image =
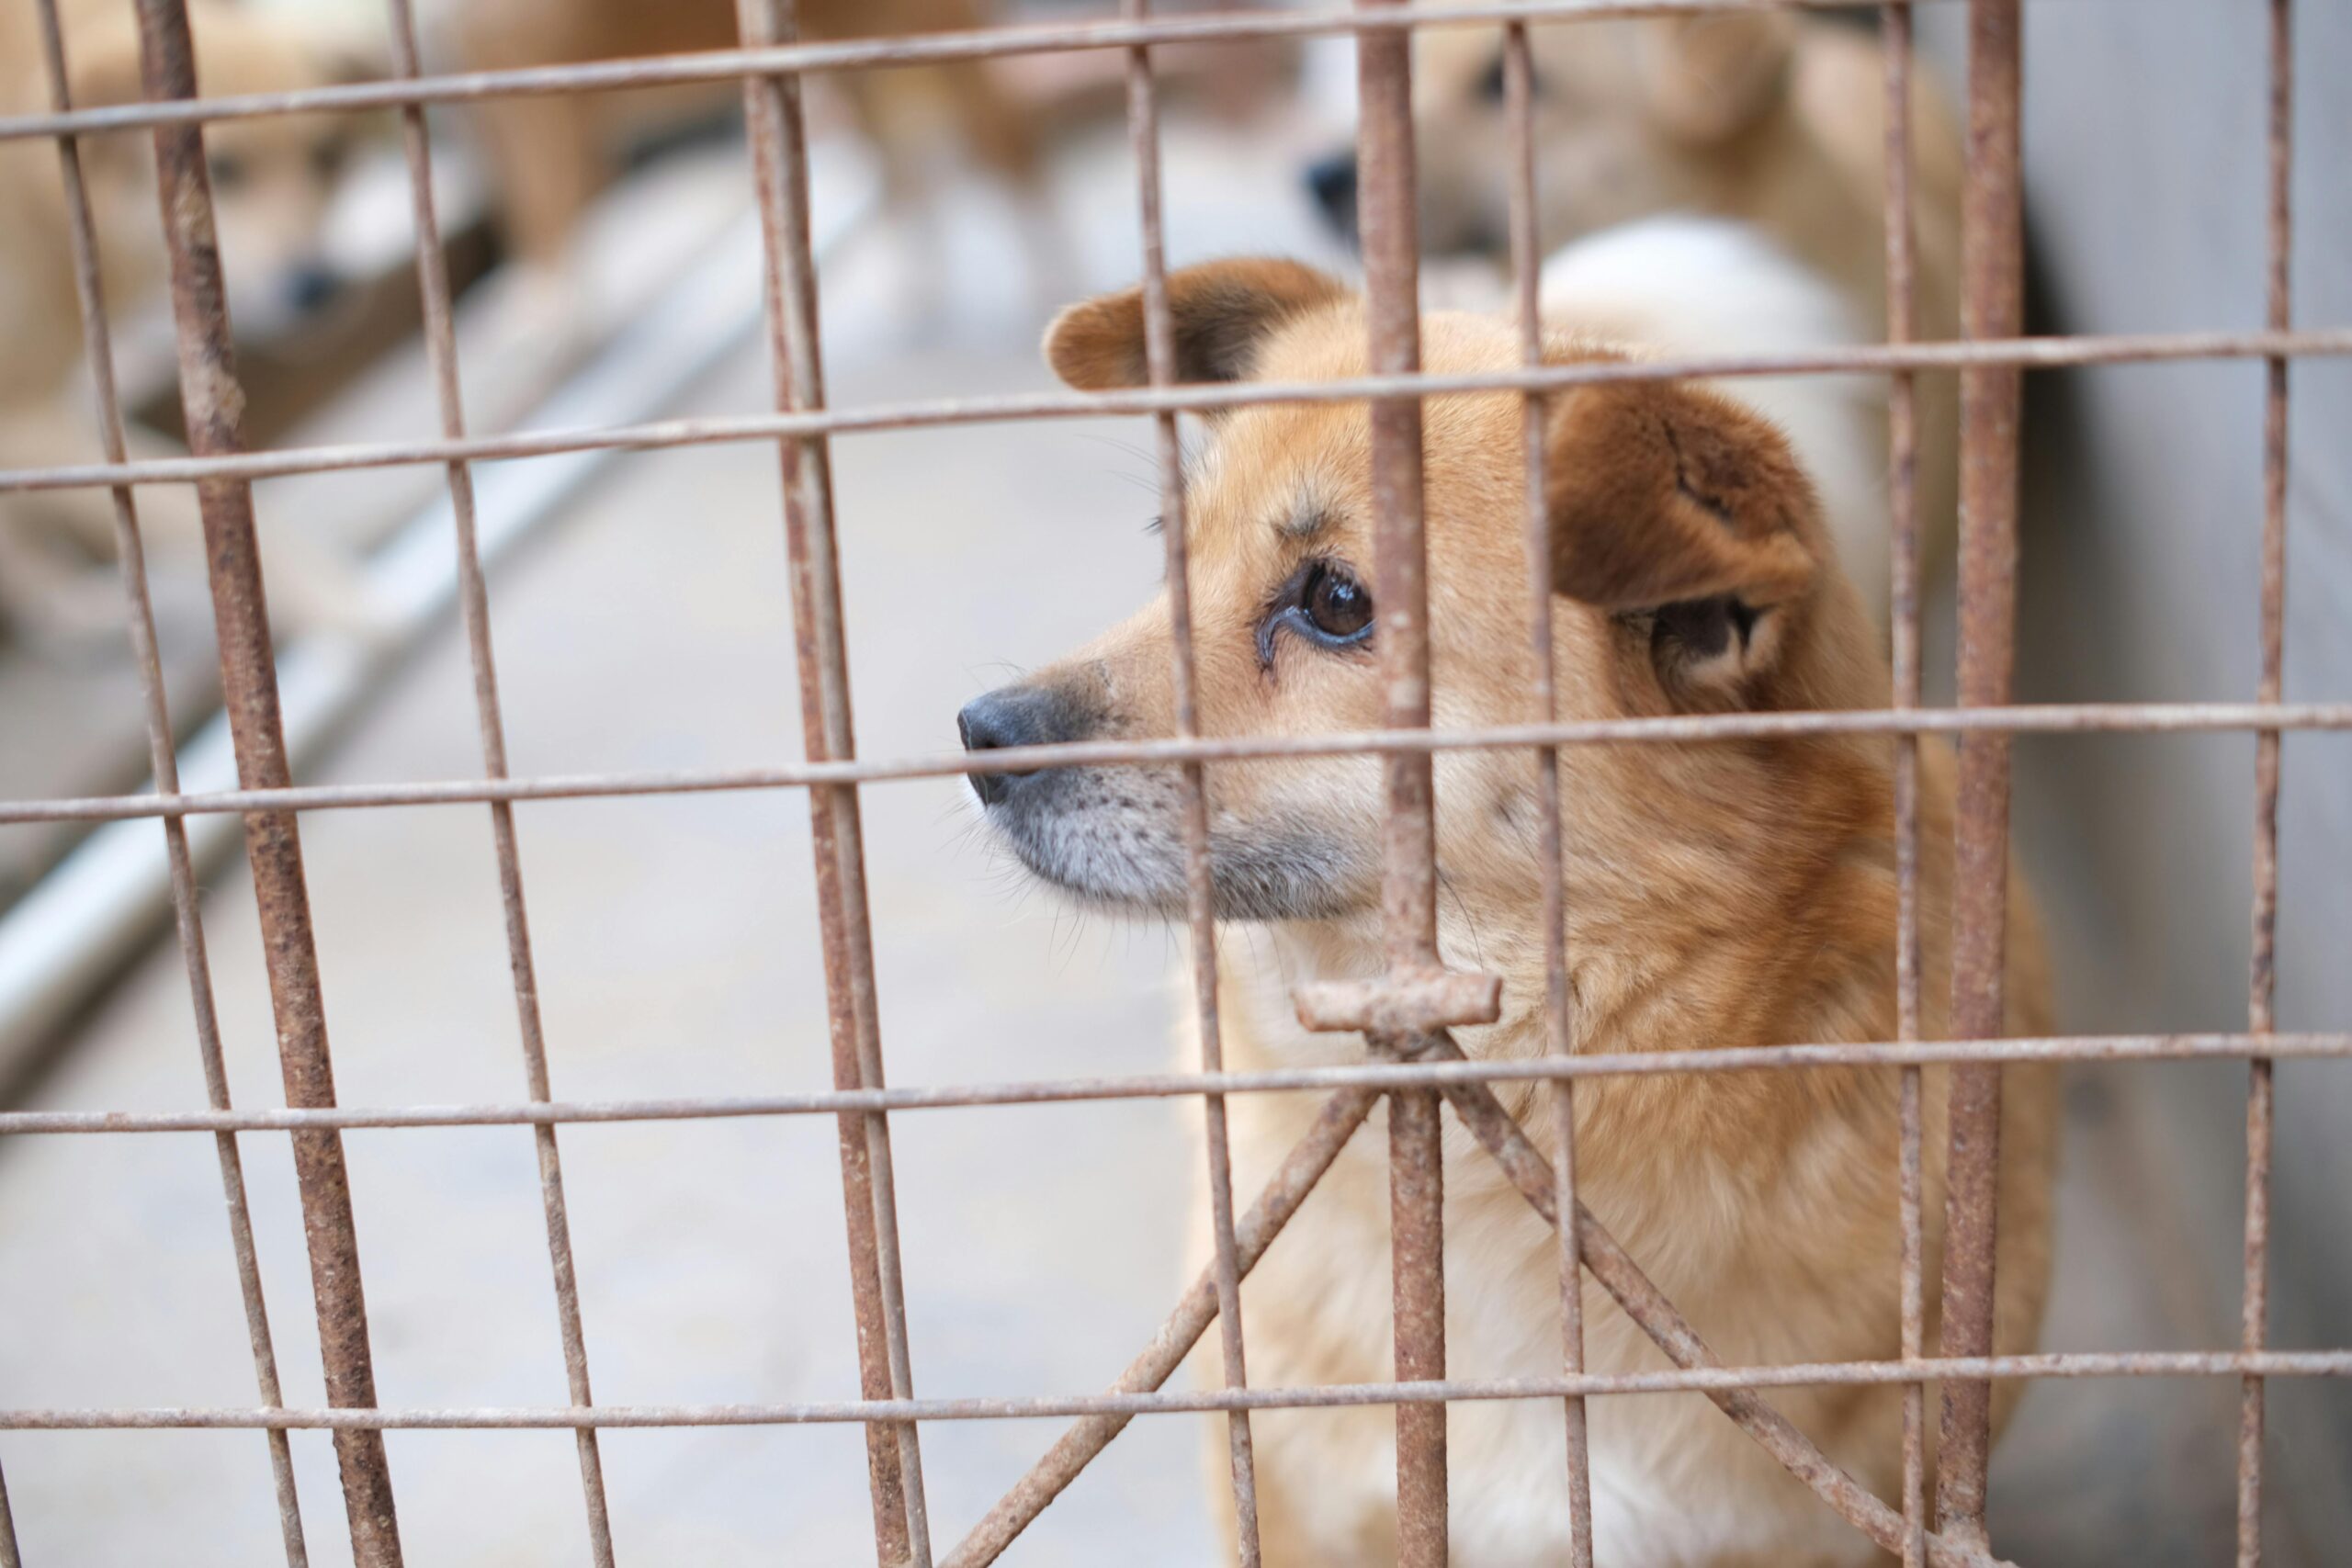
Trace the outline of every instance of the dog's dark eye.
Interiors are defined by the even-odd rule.
[[[309,151],[309,159],[314,174],[322,179],[331,179],[339,174],[346,161],[350,149],[346,141],[339,137],[331,137],[314,143]]]
[[[215,152],[209,159],[210,182],[216,189],[231,189],[243,183],[246,176],[247,169],[243,160],[235,154]]]
[[[1302,565],[1274,595],[1258,629],[1257,649],[1261,668],[1271,672],[1274,665],[1278,635],[1286,630],[1317,647],[1332,649],[1356,648],[1368,640],[1373,631],[1373,604],[1370,593],[1348,570],[1329,561],[1317,560]]]
[[[1369,631],[1373,612],[1371,595],[1353,578],[1336,567],[1319,567],[1308,580],[1304,603],[1305,613],[1317,632],[1336,642],[1354,641]]]

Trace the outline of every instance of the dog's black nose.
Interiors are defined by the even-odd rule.
[[[1355,229],[1358,191],[1358,164],[1352,151],[1330,154],[1310,164],[1304,175],[1307,189],[1329,222],[1344,236],[1352,237]]]
[[[308,263],[297,266],[287,275],[283,285],[286,301],[297,312],[308,312],[321,308],[335,296],[341,286],[341,279],[324,265]]]
[[[967,705],[957,715],[958,730],[966,750],[975,752],[1002,748],[1048,744],[1077,739],[1070,705],[1057,692],[1035,686],[1013,685],[985,694]],[[1035,776],[1033,772],[970,773],[968,779],[982,805],[997,805],[1007,799],[1019,782]]]

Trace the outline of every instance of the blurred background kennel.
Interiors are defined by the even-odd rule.
[[[477,479],[511,766],[517,775],[763,765],[802,755],[773,446],[755,442],[486,463]],[[808,1090],[830,1085],[807,810],[795,791],[527,803],[516,811],[550,1072],[566,1099]],[[1117,51],[993,62],[1035,146],[1028,174],[948,134],[888,146],[837,84],[811,85],[815,226],[830,396],[837,406],[1046,387],[1036,337],[1058,304],[1137,276],[1136,215]],[[430,111],[467,410],[478,432],[754,413],[773,407],[749,175],[729,83],[707,102],[657,105],[549,265],[502,224],[492,131],[460,107]],[[1151,426],[1107,419],[854,434],[832,447],[860,746],[877,758],[944,750],[970,695],[1090,635],[1158,581]],[[2092,367],[2029,377],[2018,697],[2030,702],[2245,700],[2256,682],[2263,366],[2238,361]],[[2266,41],[2257,8],[2220,0],[2026,0],[2026,163],[2035,332],[2250,330],[2263,323]],[[1193,1133],[1173,1101],[895,1116],[910,1339],[927,1394],[1094,1390],[1123,1366],[1180,1286]],[[582,1317],[600,1404],[844,1398],[858,1387],[831,1124],[787,1118],[567,1126],[562,1145]],[[1171,1064],[1171,938],[1064,911],[1012,880],[973,835],[961,781],[932,778],[864,791],[883,1033],[895,1082],[928,1084],[1154,1070]],[[18,1406],[250,1404],[254,1371],[208,1138],[0,1137],[0,1403]],[[2234,734],[2021,739],[2015,831],[2050,912],[2068,1033],[2243,1027],[2255,746]],[[340,1100],[354,1106],[513,1100],[523,1089],[490,822],[477,806],[311,814],[305,850]],[[266,479],[254,488],[266,562],[326,546],[336,603],[282,645],[288,728],[301,784],[469,778],[481,765],[441,469],[416,466]],[[13,1109],[162,1109],[203,1102],[184,965],[171,943],[156,824],[0,826],[0,1101]],[[347,1134],[380,1400],[400,1406],[561,1404],[566,1390],[530,1137],[513,1126]],[[2202,1348],[2236,1343],[2245,1115],[2242,1065],[2074,1067],[2051,1349]],[[2233,1550],[2235,1380],[2038,1382],[1994,1462],[1995,1540],[2022,1564],[2211,1564]],[[401,152],[390,117],[356,117],[337,153],[300,310],[241,343],[256,446],[412,440],[435,432]],[[1353,265],[1318,214],[1306,172],[1351,123],[1349,45],[1318,39],[1162,48],[1169,261],[1259,251]],[[257,1562],[281,1551],[266,1450],[254,1431],[0,1432],[0,1460],[27,1563]],[[860,1428],[754,1427],[607,1431],[602,1460],[624,1560],[865,1562],[872,1551]],[[458,1565],[587,1560],[571,1435],[476,1430],[388,1434],[411,1561]],[[2273,1343],[2329,1349],[2352,1339],[2352,1065],[2279,1064],[2271,1270]],[[12,635],[0,648],[0,799],[95,795],[140,788],[148,765],[136,668],[113,644]],[[2286,696],[2334,701],[2352,691],[2352,365],[2315,358],[2293,365]],[[2352,1014],[2352,737],[2285,739],[2278,1027],[2341,1030]],[[1022,1538],[1009,1562],[1176,1564],[1214,1561],[1194,1416],[1142,1418]],[[2352,321],[2352,9],[2297,6],[2296,324]],[[2272,1380],[2268,1561],[2317,1567],[2352,1541],[2352,1390],[2331,1379]],[[193,824],[230,1089],[241,1106],[281,1103],[259,919],[231,818]],[[244,1134],[245,1181],[288,1404],[323,1404],[300,1210],[281,1134]],[[190,790],[230,784],[200,567],[156,551],[160,649]],[[974,1518],[1028,1465],[1053,1423],[940,1422],[923,1431],[933,1517]],[[178,434],[169,335],[150,314],[117,323],[123,395],[161,450]],[[290,1438],[311,1562],[348,1561],[328,1434]],[[377,0],[274,0],[288,19],[383,49]],[[1920,5],[1923,65],[1957,83],[1957,7]],[[1929,695],[1950,699],[1950,581],[1930,585]],[[1108,15],[1085,0],[999,0],[990,20]],[[422,7],[428,70],[451,19]]]

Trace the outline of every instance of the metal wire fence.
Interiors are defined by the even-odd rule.
[[[409,0],[390,0],[394,72],[389,80],[289,93],[201,97],[183,0],[139,0],[145,103],[78,109],[70,98],[55,0],[38,0],[51,83],[51,112],[0,119],[0,139],[53,138],[59,149],[105,462],[0,473],[0,490],[110,489],[156,786],[151,795],[0,802],[0,822],[157,818],[170,855],[173,903],[209,1093],[209,1110],[0,1113],[0,1134],[211,1132],[217,1144],[260,1402],[249,1408],[0,1409],[0,1428],[241,1427],[266,1436],[289,1563],[306,1561],[286,1432],[334,1432],[354,1556],[366,1568],[402,1558],[382,1432],[389,1427],[569,1427],[595,1562],[616,1561],[596,1437],[604,1427],[852,1422],[865,1426],[877,1557],[886,1564],[991,1562],[1136,1414],[1223,1411],[1243,1562],[1259,1561],[1250,1412],[1358,1403],[1396,1408],[1399,1560],[1419,1568],[1446,1560],[1445,1404],[1498,1398],[1562,1402],[1574,1561],[1590,1561],[1586,1399],[1637,1392],[1702,1392],[1869,1540],[1911,1566],[1997,1563],[1984,1533],[1993,1379],[2211,1375],[2243,1381],[2238,1458],[2239,1562],[2261,1561],[2264,1380],[2352,1374],[2352,1350],[2279,1352],[2266,1348],[2267,1197],[2275,1057],[2352,1056],[2352,1036],[2272,1031],[2279,734],[2352,728],[2352,705],[2281,701],[2289,362],[2352,352],[2352,329],[2295,331],[2289,290],[2292,0],[2269,0],[2269,266],[2267,330],[2093,339],[2024,339],[2019,143],[2020,0],[1969,0],[1969,148],[1961,342],[1922,343],[1912,307],[1911,5],[1877,0],[1434,6],[1362,0],[1352,9],[1156,17],[1137,0],[1114,18],[961,34],[804,44],[789,0],[738,0],[742,48],[661,59],[431,77],[421,73]],[[1538,316],[1531,25],[1777,5],[1876,12],[1883,25],[1886,118],[1886,344],[1837,353],[1544,365]],[[1894,706],[1879,711],[1558,722],[1553,689],[1541,412],[1544,393],[1607,381],[1868,370],[1891,383]],[[810,244],[801,79],[808,73],[1074,49],[1126,52],[1128,121],[1137,167],[1148,387],[1095,393],[827,407]],[[855,755],[828,440],[838,433],[994,420],[1147,413],[1157,420],[1177,693],[1174,735],[980,754],[865,761]],[[764,241],[772,414],[474,437],[467,430],[435,197],[425,107],[499,96],[740,79]],[[1844,732],[1894,737],[1899,888],[1897,1038],[1651,1054],[1571,1055],[1557,748],[1681,745]],[[1057,765],[1179,765],[1202,1060],[1198,1073],[933,1089],[886,1084],[866,901],[858,788],[868,782]],[[471,464],[605,447],[773,441],[781,465],[807,763],[744,771],[511,778],[476,543]],[[797,787],[808,793],[829,1006],[834,1089],[829,1094],[570,1102],[553,1098],[511,815],[534,798]],[[2253,703],[2011,706],[2018,412],[2022,372],[2109,362],[2257,357],[2267,365],[2260,672]],[[980,1400],[920,1397],[911,1379],[889,1115],[971,1105],[1199,1096],[1204,1106],[1214,1259],[1107,1393]],[[1899,1360],[1736,1368],[1722,1363],[1577,1196],[1571,1107],[1578,1081],[1597,1076],[1883,1066],[1900,1069],[1901,1355]],[[598,1405],[593,1395],[566,1213],[558,1129],[582,1121],[829,1114],[836,1118],[860,1371],[854,1402],[684,1406]],[[2018,732],[2251,730],[2258,739],[2251,977],[2244,1033],[2001,1039],[2010,737]],[[1991,1353],[1999,1074],[2005,1064],[2094,1059],[2249,1061],[2243,1340],[2236,1350],[2162,1354]],[[1176,363],[1163,258],[1154,46],[1353,33],[1359,58],[1362,209],[1371,374],[1352,380],[1173,386]],[[208,122],[306,111],[391,108],[400,112],[439,433],[433,440],[249,453],[214,235],[202,130]],[[1180,412],[1266,402],[1363,401],[1371,408],[1384,728],[1331,736],[1207,739],[1199,734],[1193,668]],[[461,601],[482,750],[479,777],[432,784],[296,786],[280,725],[250,483],[280,473],[415,463],[446,465],[456,522]],[[299,831],[299,813],[401,805],[487,804],[492,817],[529,1097],[526,1102],[350,1109],[336,1105]],[[528,1126],[535,1140],[570,1404],[557,1408],[392,1409],[378,1404],[340,1133],[347,1127]],[[1302,997],[1303,1013],[1365,1034],[1374,1060],[1356,1066],[1233,1073],[1223,1069],[1204,780],[1207,763],[1253,756],[1374,753],[1384,759],[1385,978]],[[1523,392],[1532,687],[1525,723],[1433,731],[1429,701],[1420,400],[1447,391]],[[1430,377],[1419,372],[1410,43],[1415,28],[1501,24],[1506,111],[1513,141],[1511,249],[1524,364],[1517,372]],[[1240,1332],[1240,1282],[1384,1096],[1389,1106],[1396,1370],[1391,1382],[1264,1389],[1248,1380]],[[1448,975],[1436,944],[1432,758],[1467,747],[1532,750],[1541,794],[1548,1055],[1532,1062],[1465,1059],[1447,1032],[1493,1016],[1488,977]],[[1555,1378],[1467,1382],[1447,1378],[1442,1278],[1442,1106],[1450,1107],[1558,1235],[1564,1340]],[[153,133],[191,456],[130,461],[77,140],[104,130]],[[183,794],[140,549],[135,486],[198,486],[241,788]],[[241,815],[261,913],[288,1106],[230,1106],[185,818]],[[1915,485],[1921,371],[1958,369],[1962,384],[1962,496],[1959,707],[1922,707]],[[239,1160],[238,1133],[286,1132],[293,1145],[324,1363],[327,1405],[282,1402]],[[1059,1415],[1075,1424],[972,1530],[935,1553],[920,1443],[922,1423]],[[1953,1040],[1925,1042],[1921,1010],[1918,737],[1952,733],[1960,749]],[[1897,1383],[1905,1391],[1900,1506],[1890,1506],[1841,1470],[1758,1391],[1801,1384]],[[1226,1142],[1225,1097],[1321,1091],[1322,1112],[1261,1193],[1238,1213]],[[1940,1346],[1927,1345],[1921,1069],[1954,1067]],[[1580,1280],[1589,1273],[1673,1362],[1672,1371],[1589,1374],[1583,1369]],[[1544,1080],[1556,1097],[1556,1142],[1538,1150],[1494,1093],[1507,1080]],[[1214,1324],[1223,1386],[1195,1393],[1162,1387]],[[1930,1517],[1926,1390],[1944,1392],[1935,1507]],[[20,1557],[0,1486],[0,1568]]]

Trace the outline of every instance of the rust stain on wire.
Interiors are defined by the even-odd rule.
[[[242,389],[236,378],[201,132],[193,122],[161,126],[153,135],[187,438],[197,453],[231,452],[241,446]],[[243,481],[213,479],[198,486],[198,497],[210,575],[223,694],[242,784],[283,788],[290,784],[250,490]],[[286,1092],[291,1105],[333,1105],[333,1075],[297,822],[290,811],[257,811],[245,817],[245,840],[256,896]],[[339,1134],[330,1129],[296,1133],[293,1144],[329,1403],[365,1408],[376,1404],[364,1295],[347,1178]],[[401,1559],[392,1493],[381,1435],[353,1428],[334,1438],[355,1557],[361,1568],[398,1568]],[[194,52],[183,0],[137,0],[142,78],[150,100],[192,98],[197,91]]]
[[[1959,699],[1970,705],[2005,705],[2011,698],[2015,643],[2019,371],[1980,366],[1962,378]],[[1970,0],[1967,177],[1962,206],[1962,336],[1980,339],[2015,335],[2022,323],[2023,224],[2019,141],[2021,22],[2018,0]],[[1959,751],[1952,896],[1951,1027],[1956,1033],[1982,1037],[2001,1033],[2005,1021],[2010,762],[2008,736],[1986,732],[1962,737]],[[2002,1084],[1998,1066],[1978,1064],[1951,1075],[1940,1326],[1946,1356],[1989,1355],[1993,1337]],[[1982,1548],[1991,1416],[1990,1383],[1948,1379],[1944,1384],[1936,1509],[1941,1533]]]
[[[1917,338],[1917,266],[1913,186],[1912,96],[1914,64],[1913,15],[1907,0],[1897,0],[1881,13],[1884,92],[1884,227],[1888,344],[1901,347]],[[1921,706],[1917,373],[1905,369],[1891,376],[1889,390],[1889,492],[1892,536],[1892,700],[1898,712]],[[1897,880],[1896,978],[1897,1039],[1907,1044],[1920,1035],[1921,980],[1918,886],[1920,841],[1917,736],[1897,736],[1894,784]],[[1899,1297],[1901,1355],[1909,1361],[1925,1355],[1922,1072],[1911,1064],[1901,1070],[1898,1115]],[[1925,1382],[1904,1388],[1901,1494],[1903,1568],[1924,1568],[1927,1559]]]
[[[0,117],[0,141],[314,112],[347,112],[504,96],[642,87],[878,67],[928,64],[1021,54],[1131,48],[1148,44],[1280,39],[1532,21],[1562,21],[1701,14],[1731,10],[1864,10],[1883,0],[1527,0],[1515,4],[1399,6],[1385,12],[1335,10],[1286,14],[1242,11],[1139,22],[1113,19],[806,44],[767,46],[215,97],[189,104],[135,105],[42,115]]]
[[[786,413],[821,408],[825,401],[817,279],[809,239],[809,187],[798,79],[775,74],[744,80],[746,125],[763,242],[763,289],[776,407]],[[778,443],[804,743],[813,761],[854,758],[854,746],[829,452],[821,434]],[[836,1089],[885,1087],[858,800],[854,783],[809,792],[812,843]],[[912,1398],[890,1135],[885,1114],[876,1110],[840,1116],[839,1134],[861,1384],[867,1397]],[[876,1554],[886,1568],[930,1568],[932,1555],[918,1430],[911,1421],[866,1430]],[[737,0],[741,34],[752,43],[789,43],[797,34],[792,0]]]
[[[1954,1359],[1856,1361],[1736,1367],[1710,1361],[1668,1370],[1582,1376],[1163,1392],[1117,1392],[1091,1395],[713,1404],[440,1408],[227,1407],[0,1408],[0,1430],[213,1429],[444,1430],[818,1425],[945,1420],[1028,1420],[1068,1415],[1121,1429],[1133,1416],[1253,1410],[1697,1393],[1712,1397],[1774,1388],[1889,1385],[1917,1380],[1922,1371],[1997,1380],[2243,1377],[2352,1378],[2352,1350],[2253,1352],[2234,1351],[2075,1352]],[[1198,1327],[1172,1316],[1161,1332],[1199,1338],[1214,1311],[1214,1286],[1204,1273],[1186,1299],[1185,1314],[1197,1303]],[[1939,1544],[1935,1562],[1984,1564],[1994,1560]],[[1871,1517],[1899,1530],[1899,1516],[1872,1498]],[[964,1568],[993,1558],[967,1559],[966,1545],[943,1562],[943,1568]],[[1137,1365],[1168,1357],[1158,1340]]]
[[[794,788],[1080,766],[1136,766],[1196,761],[1358,754],[1404,750],[1436,751],[1609,744],[1671,744],[1838,735],[2010,733],[2199,733],[2233,730],[2333,731],[2352,728],[2352,704],[2158,704],[2048,705],[1948,709],[1750,713],[1489,727],[1454,730],[1381,730],[1313,736],[1269,735],[1120,742],[1080,742],[862,761],[854,760],[726,770],[684,770],[439,782],[270,787],[187,794],[112,795],[0,802],[0,824],[269,810],[292,811]]]
[[[1413,375],[1420,369],[1416,178],[1410,79],[1410,32],[1359,33],[1357,149],[1368,367],[1373,375]],[[1427,730],[1430,722],[1426,547],[1423,527],[1422,406],[1417,397],[1374,400],[1368,409],[1374,538],[1374,615],[1385,728]],[[1442,1380],[1447,1363],[1443,1254],[1443,1148],[1439,1099],[1429,1090],[1398,1090],[1389,1095],[1388,1122],[1395,1376],[1398,1382]],[[1393,981],[1439,970],[1435,893],[1432,756],[1401,749],[1384,753],[1382,920],[1385,975]],[[1448,1560],[1447,1422],[1443,1405],[1399,1405],[1396,1409],[1396,1547],[1399,1568],[1442,1568]],[[1374,1054],[1408,1060],[1419,1053],[1427,1036],[1368,1034]],[[1397,0],[1356,0],[1361,15],[1394,9]]]
[[[2282,700],[2289,463],[2289,365],[2276,355],[2266,366],[2263,468],[2264,508],[2260,552],[2260,668],[2257,700],[2274,705]],[[2292,318],[2293,0],[2270,0],[2267,150],[2268,201],[2267,324],[2282,329]],[[2254,881],[2248,1010],[2250,1032],[2267,1037],[2275,1025],[2281,736],[2273,728],[2257,734]],[[2268,1055],[2257,1055],[2250,1062],[2247,1098],[2241,1336],[2245,1351],[2260,1351],[2267,1341],[2269,1213],[2274,1110],[2273,1064]],[[2237,1562],[2240,1568],[2259,1568],[2263,1554],[2262,1506],[2266,1387],[2259,1376],[2249,1375],[2242,1384],[2237,1472]]]
[[[0,1135],[269,1131],[586,1122],[857,1113],[1233,1094],[1442,1087],[1455,1083],[1571,1080],[1585,1077],[1991,1063],[2228,1060],[2264,1056],[2320,1060],[2352,1056],[2352,1033],[2211,1033],[2084,1036],[1760,1046],[1414,1063],[1369,1063],[1239,1072],[1139,1075],[924,1088],[906,1087],[788,1094],[477,1103],[378,1108],[347,1107],[138,1111],[0,1111]]]
[[[2352,328],[2279,333],[2195,333],[1864,345],[1831,351],[1680,356],[1623,362],[1594,361],[1473,373],[1373,376],[1321,381],[1232,383],[1085,393],[1034,393],[914,400],[847,409],[819,409],[444,439],[344,444],[269,451],[0,470],[0,491],[193,481],[209,478],[254,479],[372,467],[526,458],[594,449],[636,450],[1002,422],[1180,412],[1267,405],[1358,402],[1385,398],[1561,390],[1592,385],[1813,374],[1951,370],[1986,366],[2047,369],[2093,365],[2217,359],[2352,356]]]
[[[1505,97],[1513,157],[1510,218],[1510,241],[1523,366],[1532,370],[1544,363],[1544,339],[1540,296],[1540,220],[1533,122],[1534,75],[1525,25],[1513,24],[1505,30]],[[1549,725],[1557,719],[1553,623],[1553,555],[1544,468],[1545,402],[1540,395],[1528,395],[1522,415],[1524,521],[1533,722]],[[1544,1030],[1546,1051],[1566,1061],[1574,1050],[1566,960],[1565,868],[1559,760],[1555,748],[1537,750],[1538,869],[1544,884],[1541,934],[1545,964]],[[1586,1409],[1581,1397],[1569,1397],[1563,1403],[1570,1568],[1592,1568],[1589,1443]],[[1583,1294],[1579,1226],[1557,1225],[1563,1372],[1574,1377],[1584,1371]],[[1556,1213],[1577,1213],[1573,1077],[1564,1076],[1555,1080],[1553,1162]]]
[[[102,449],[108,462],[123,462],[127,446],[108,326],[103,306],[95,227],[75,141],[63,136],[59,151],[85,357],[93,384]],[[151,767],[158,794],[177,794],[176,750],[158,647],[135,499],[129,486],[111,491],[117,558],[125,587],[130,637],[139,676]],[[187,973],[199,1057],[209,1107],[224,1112],[231,1105],[196,879],[182,818],[162,818],[175,933]],[[241,1156],[233,1134],[223,1130],[214,1141],[257,1388],[265,1405],[282,1405],[283,1400],[255,1249]],[[266,1438],[282,1543],[289,1568],[307,1568],[308,1560],[288,1443],[282,1430]],[[68,68],[55,0],[40,0],[38,12],[51,107],[62,113],[71,107]],[[17,1562],[0,1498],[0,1568]]]
[[[402,109],[402,139],[409,176],[424,341],[443,438],[463,440],[465,424],[447,269],[433,191],[431,149],[423,107],[412,105]],[[477,543],[475,498],[470,469],[462,462],[451,462],[447,472],[455,528],[459,604],[469,659],[485,776],[501,779],[508,774],[502,707],[492,648],[487,592]],[[489,802],[511,974],[528,1090],[534,1102],[550,1100],[552,1089],[511,801]],[[594,1404],[560,1155],[553,1123],[540,1122],[533,1131],[568,1393],[575,1407]],[[598,1438],[593,1427],[581,1427],[575,1434],[592,1562],[598,1568],[614,1568],[615,1557]],[[413,80],[420,73],[415,23],[409,0],[389,0],[393,61],[399,76]]]
[[[1172,385],[1178,377],[1175,333],[1167,289],[1158,103],[1149,47],[1138,44],[1129,53],[1127,77],[1129,136],[1136,174],[1142,259],[1142,299],[1148,383],[1155,388]],[[1204,1074],[1217,1074],[1223,1067],[1216,924],[1204,767],[1193,761],[1180,770],[1188,932],[1200,1061]],[[1163,412],[1155,420],[1171,642],[1176,739],[1197,738],[1196,668],[1189,570],[1189,526],[1178,415]],[[1223,1096],[1210,1094],[1203,1101],[1222,1378],[1228,1389],[1248,1386],[1227,1109]],[[1227,1416],[1228,1457],[1239,1568],[1258,1568],[1261,1559],[1252,1435],[1247,1412],[1237,1408]],[[1125,14],[1133,22],[1148,20],[1150,0],[1125,0]]]

